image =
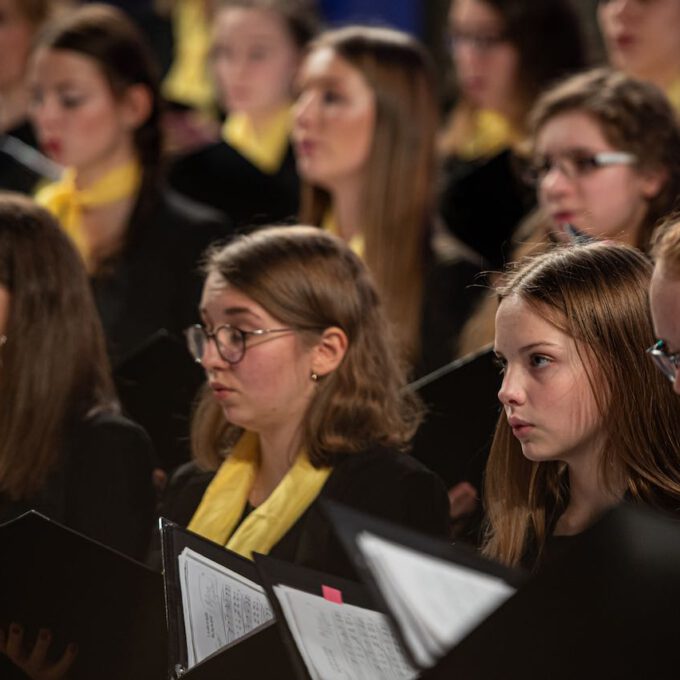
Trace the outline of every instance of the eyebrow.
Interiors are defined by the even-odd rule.
[[[529,351],[538,347],[560,347],[557,343],[546,341],[538,341],[540,342],[531,343],[520,348],[520,352],[525,352]]]

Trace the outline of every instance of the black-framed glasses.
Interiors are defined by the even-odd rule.
[[[673,383],[676,381],[680,364],[680,352],[670,353],[664,340],[659,340],[646,350],[660,371]]]
[[[631,165],[637,162],[637,157],[631,153],[620,151],[605,151],[591,154],[576,150],[569,150],[554,156],[546,156],[535,159],[527,169],[524,176],[528,182],[535,185],[540,184],[551,171],[556,168],[568,179],[573,180],[586,176],[600,169],[617,165]]]
[[[210,331],[203,326],[197,324],[185,329],[185,335],[189,351],[197,363],[201,362],[205,354],[208,343],[213,340],[219,355],[224,361],[232,365],[239,363],[244,357],[246,350],[246,341],[249,336],[260,337],[276,333],[306,330],[312,330],[321,331],[322,327],[301,326],[267,329],[259,329],[247,331],[228,324],[221,325]]]

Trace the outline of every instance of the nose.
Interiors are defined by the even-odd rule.
[[[313,92],[302,92],[296,100],[293,108],[294,126],[299,129],[307,129],[313,124],[317,117],[319,108],[318,102],[318,98]]]
[[[57,126],[59,118],[59,109],[53,97],[44,96],[33,101],[30,108],[30,115],[33,122],[41,133],[49,132]]]
[[[225,370],[229,365],[220,355],[218,351],[215,338],[212,337],[207,339],[200,362],[205,371],[209,374],[219,372]]]
[[[567,175],[561,167],[556,162],[540,180],[537,188],[538,198],[542,203],[562,196],[570,191],[573,186],[573,182]]]
[[[520,377],[516,372],[506,368],[501,387],[498,393],[498,400],[505,406],[515,406],[523,404],[526,399],[525,391]]]

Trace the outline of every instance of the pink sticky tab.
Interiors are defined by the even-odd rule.
[[[324,585],[322,585],[322,594],[325,599],[334,603],[339,604],[343,604],[342,594],[340,590]]]

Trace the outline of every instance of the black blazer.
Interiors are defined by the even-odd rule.
[[[180,337],[183,329],[198,321],[198,308],[203,280],[199,270],[199,262],[204,252],[212,243],[227,238],[232,232],[230,223],[219,214],[184,198],[169,190],[159,192],[152,207],[144,217],[139,233],[127,248],[91,280],[96,303],[103,325],[111,357],[114,363],[138,347],[158,330],[163,328]]]
[[[216,208],[230,217],[238,229],[246,229],[251,226],[289,221],[297,215],[300,189],[294,156],[290,144],[280,169],[274,174],[264,173],[225,141],[221,141],[207,146],[177,159],[169,171],[169,182],[179,192],[197,201]]]
[[[410,455],[383,448],[377,448],[359,453],[340,456],[318,497],[268,554],[281,559],[332,574],[357,580],[357,576],[319,502],[323,498],[339,502],[361,511],[434,536],[447,538],[449,504],[445,488],[440,479]],[[169,486],[162,510],[163,515],[182,525],[188,524],[213,474],[198,472],[193,463],[179,469]],[[157,557],[152,556],[151,562],[157,564]]]
[[[101,413],[77,422],[68,429],[59,463],[49,476],[45,487],[32,498],[14,502],[0,494],[0,523],[7,521],[33,508],[54,520],[137,559],[142,559],[146,554],[153,520],[155,497],[152,482],[153,454],[149,438],[139,426],[116,413]]]

